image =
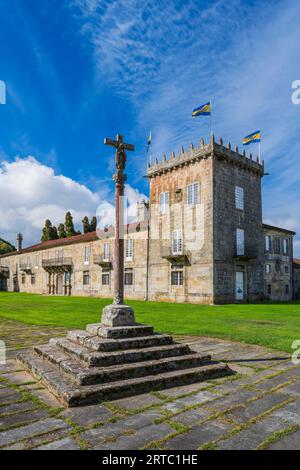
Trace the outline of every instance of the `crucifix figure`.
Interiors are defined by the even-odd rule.
[[[114,300],[112,305],[105,307],[102,318],[102,323],[111,326],[120,326],[131,325],[135,323],[133,311],[131,307],[124,305],[124,186],[126,179],[126,175],[124,172],[126,165],[126,150],[134,151],[134,145],[123,142],[123,136],[118,134],[115,141],[108,138],[104,139],[104,144],[114,147],[116,150],[115,162],[116,168],[116,173],[112,176],[115,183],[115,202],[116,206],[115,219],[115,234],[114,257]]]

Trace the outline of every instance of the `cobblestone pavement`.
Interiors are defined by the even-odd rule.
[[[215,449],[300,449],[300,367],[292,364],[288,355],[261,347],[211,338],[200,338],[182,337],[178,339],[191,345],[195,351],[212,353],[213,358],[226,361],[236,372],[236,376],[165,390],[80,408],[64,409],[56,399],[20,367],[13,357],[17,349],[37,342],[46,342],[49,337],[64,333],[63,329],[30,326],[10,321],[1,324],[1,339],[7,340],[10,357],[6,365],[0,365],[0,449],[121,449],[172,449],[176,450]]]

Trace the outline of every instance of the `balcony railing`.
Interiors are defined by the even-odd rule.
[[[234,259],[242,261],[248,261],[246,260],[256,259],[258,255],[257,252],[257,250],[249,248],[250,249],[245,249],[244,253],[242,254],[235,254],[233,257]]]
[[[190,261],[191,252],[188,250],[184,247],[180,250],[175,250],[170,246],[163,246],[161,249],[161,257],[171,262],[177,262],[186,263]]]
[[[70,267],[73,265],[72,258],[70,257],[60,257],[62,258],[44,259],[42,261],[42,266],[43,268],[60,267]]]
[[[0,266],[0,275],[4,277],[9,277],[9,269],[8,267]]]
[[[93,258],[93,263],[105,268],[111,268],[112,266],[112,261],[110,257],[104,257],[104,255],[94,255]]]

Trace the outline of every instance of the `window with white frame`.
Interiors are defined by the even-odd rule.
[[[35,268],[38,269],[39,267],[40,262],[39,257],[39,255],[36,255],[35,260]]]
[[[161,192],[159,196],[159,210],[161,214],[163,214],[167,213],[168,208],[169,204],[169,192]]]
[[[133,256],[133,240],[131,239],[126,239],[126,245],[125,254],[126,260],[132,260]]]
[[[266,274],[270,274],[271,272],[271,265],[270,264],[266,264],[265,267],[265,272]]]
[[[84,246],[84,264],[87,265],[89,264],[90,256],[90,247],[86,246],[85,248]]]
[[[182,254],[183,245],[182,238],[182,231],[180,230],[176,230],[172,232],[172,254],[174,255],[178,254]]]
[[[109,253],[110,249],[109,251],[110,245],[109,247],[109,242],[105,242],[103,246],[103,259],[104,261],[108,261],[109,259]]]
[[[109,285],[110,281],[110,278],[109,273],[105,273],[103,274],[102,275],[102,285]]]
[[[133,271],[131,270],[125,270],[124,277],[124,284],[127,285],[133,285]]]
[[[287,239],[283,239],[283,254],[286,255],[288,254],[288,241]]]
[[[198,204],[199,202],[199,183],[191,183],[193,184],[189,184],[187,190],[187,201],[188,205],[193,206]]]
[[[237,229],[236,232],[237,253],[238,256],[243,256],[245,253],[245,240],[244,229]]]
[[[271,236],[269,235],[265,235],[265,252],[270,252],[271,250]]]
[[[183,271],[172,271],[171,274],[171,285],[175,286],[179,286],[183,285]]]
[[[244,210],[244,190],[242,187],[236,186],[235,189],[235,199],[236,209]]]
[[[84,271],[83,274],[83,283],[84,287],[85,285],[89,285],[90,283],[90,276],[89,271]]]
[[[26,267],[29,268],[31,267],[31,262],[30,257],[27,257],[26,262]]]
[[[286,274],[290,273],[289,272],[289,266],[286,265],[284,268],[285,275]]]

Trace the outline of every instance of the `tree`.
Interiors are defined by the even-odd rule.
[[[55,240],[59,238],[56,226],[52,226],[54,227],[51,227],[50,234],[51,240]]]
[[[89,218],[86,216],[85,216],[82,221],[83,227],[83,231],[85,234],[91,231],[90,228]]]
[[[95,215],[91,220],[90,226],[90,230],[91,232],[96,231],[97,227],[97,219]]]
[[[1,238],[0,239],[0,254],[3,254],[8,253],[14,251],[16,251],[16,248],[9,242]]]
[[[58,227],[58,235],[59,239],[64,238],[66,238],[67,235],[66,234],[65,225],[62,223],[60,223]]]
[[[65,224],[66,236],[68,237],[73,236],[78,234],[79,233],[75,231],[74,227],[73,218],[70,211],[69,210],[66,214],[65,219]]]
[[[44,229],[43,227],[41,241],[43,242],[47,241],[51,239],[51,234],[52,224],[50,220],[48,219],[46,219]]]

